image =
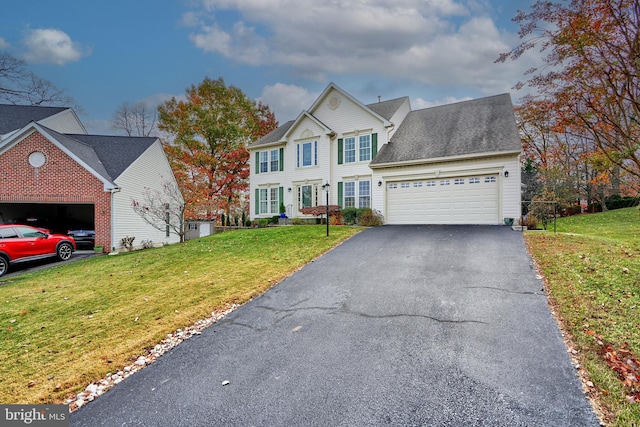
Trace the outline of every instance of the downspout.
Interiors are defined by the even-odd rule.
[[[111,243],[109,249],[110,253],[115,247],[115,221],[114,208],[115,194],[121,191],[121,187],[114,187],[109,189],[111,199],[110,202],[110,232],[111,236],[110,237]]]

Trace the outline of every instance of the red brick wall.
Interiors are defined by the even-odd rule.
[[[96,245],[101,245],[106,248],[110,248],[111,222],[111,198],[110,193],[104,191],[103,183],[90,173],[83,167],[39,133],[35,132],[0,155],[0,203],[54,203],[58,204],[89,203],[94,204],[94,213],[96,236]],[[29,155],[36,151],[42,152],[47,157],[44,165],[38,168],[31,166],[28,159]]]

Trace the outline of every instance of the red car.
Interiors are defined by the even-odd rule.
[[[11,265],[22,262],[42,259],[52,257],[56,257],[60,260],[69,260],[76,248],[75,242],[73,238],[65,235],[55,234],[50,234],[32,226],[13,224],[0,225],[0,276],[4,275],[9,269]]]

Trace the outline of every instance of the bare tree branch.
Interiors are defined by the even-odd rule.
[[[125,131],[128,136],[141,136],[146,137],[158,134],[157,125],[157,121],[158,115],[157,110],[151,107],[145,102],[140,101],[134,104],[123,102],[113,115],[112,124],[113,129]]]
[[[185,233],[184,224],[184,218],[185,204],[181,193],[175,182],[169,181],[162,181],[162,190],[153,190],[149,188],[145,189],[142,200],[132,200],[132,209],[146,222],[150,225],[159,230],[164,231],[168,228],[169,232],[180,237],[180,242],[183,242]]]
[[[0,102],[5,102],[13,104],[76,106],[76,102],[72,98],[65,94],[64,90],[58,88],[51,82],[38,76],[27,69],[25,62],[7,53],[0,53]]]

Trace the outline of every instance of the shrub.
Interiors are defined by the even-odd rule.
[[[581,214],[582,210],[580,205],[572,205],[563,209],[561,213],[561,216],[569,216]]]
[[[356,223],[357,215],[356,217],[357,212],[356,208],[344,208],[342,211],[342,216],[344,224],[349,225],[353,225]]]
[[[135,239],[135,237],[132,237],[126,236],[121,239],[121,243],[124,248],[128,251],[132,251],[133,249],[133,242]]]
[[[154,245],[152,241],[150,240],[143,240],[141,243],[143,249],[149,249],[154,247]]]
[[[344,225],[343,221],[342,212],[340,211],[335,211],[330,213],[329,224],[332,225]]]
[[[634,197],[630,196],[611,195],[605,199],[605,202],[607,209],[612,210],[623,208],[636,206],[638,203],[638,199]]]
[[[273,215],[270,219],[269,217],[268,223],[273,224],[278,224],[280,216],[278,215],[274,216]]]
[[[378,211],[374,211],[368,208],[363,208],[357,218],[357,224],[361,226],[379,226],[383,225],[383,218],[382,214]]]
[[[291,221],[292,225],[303,225],[304,223],[304,221],[300,218],[293,218]]]
[[[252,221],[249,219],[245,219],[243,223],[244,223],[245,227],[251,227],[252,225]]]
[[[258,226],[261,228],[267,227],[269,223],[269,219],[262,218],[264,219],[258,219]]]
[[[527,229],[537,229],[539,220],[534,216],[535,215],[529,214],[523,217],[521,226],[522,225],[527,227]]]

